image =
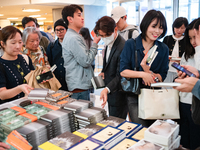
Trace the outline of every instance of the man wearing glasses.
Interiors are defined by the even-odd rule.
[[[63,67],[64,61],[62,55],[62,45],[63,40],[68,28],[66,24],[64,23],[63,19],[60,19],[56,21],[54,25],[54,30],[58,38],[57,39],[54,43],[50,43],[47,48],[47,52],[46,52],[48,59],[50,65],[53,66],[55,64],[57,65],[57,69],[54,72],[55,75],[57,79],[58,79],[62,86],[60,89],[63,90],[68,91],[67,85],[65,79],[65,70],[64,65]]]

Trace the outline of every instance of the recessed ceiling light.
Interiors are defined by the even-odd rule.
[[[28,17],[41,17],[41,15],[31,15]]]
[[[21,11],[26,12],[36,12],[41,10],[39,9],[24,9]]]
[[[4,14],[0,14],[0,16],[4,16]]]
[[[47,18],[37,18],[37,20],[45,20]]]
[[[19,18],[17,18],[6,18],[9,20],[15,20]]]

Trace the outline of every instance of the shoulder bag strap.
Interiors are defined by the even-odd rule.
[[[139,70],[138,62],[137,57],[137,52],[136,45],[136,41],[134,39],[134,43],[135,55],[135,65],[134,69],[135,71]]]

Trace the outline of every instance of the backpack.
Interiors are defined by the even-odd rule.
[[[131,39],[132,38],[132,34],[134,30],[135,30],[139,31],[138,30],[136,27],[138,26],[135,26],[135,28],[129,30],[128,37],[128,39]]]

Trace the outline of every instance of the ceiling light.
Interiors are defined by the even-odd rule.
[[[41,10],[39,9],[24,9],[21,11],[26,12],[36,12]]]
[[[37,18],[37,20],[45,20],[47,18]]]
[[[19,18],[17,18],[6,18],[9,20],[15,20]]]
[[[34,17],[32,18],[41,17],[41,15],[40,15],[31,15],[28,17]]]
[[[0,16],[4,16],[4,14],[0,14]]]

